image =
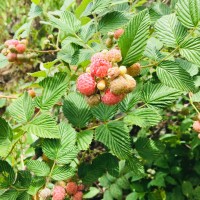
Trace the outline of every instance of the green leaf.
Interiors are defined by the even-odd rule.
[[[22,96],[12,103],[8,108],[8,110],[10,114],[17,122],[21,123],[25,123],[29,121],[32,117],[34,113],[34,105],[32,99],[28,93],[26,91]]]
[[[44,89],[43,88],[42,96],[36,98],[36,102],[39,107],[44,110],[49,110],[53,105],[57,103],[57,102],[64,94],[67,88],[68,84],[68,82],[66,78],[66,74],[64,73],[57,73],[53,76],[55,77],[48,77],[39,83]]]
[[[38,136],[38,137],[47,138],[60,138],[60,135],[58,131],[58,128],[55,121],[54,120],[49,114],[43,113],[42,114],[34,118],[33,119],[30,123],[25,126],[24,129],[30,134],[34,134]]]
[[[123,193],[122,194],[122,189],[116,184],[115,183],[111,185],[109,189],[110,193],[113,198],[118,200],[122,199]]]
[[[83,196],[84,199],[89,199],[93,198],[99,194],[100,190],[98,188],[94,187],[90,187],[88,192],[85,194]]]
[[[61,181],[62,180],[66,180],[74,176],[75,174],[75,170],[72,168],[66,165],[67,166],[56,166],[53,170],[51,177],[55,180]]]
[[[162,84],[153,84],[149,82],[148,83],[144,85],[142,93],[142,98],[141,98],[146,104],[160,108],[162,108],[166,107],[170,105],[179,97],[181,93],[179,90],[172,88],[166,86]]]
[[[57,163],[64,164],[70,163],[73,159],[77,157],[78,151],[76,147],[75,148],[76,136],[76,132],[71,126],[71,125],[65,123],[61,123],[59,126],[59,130],[61,138],[59,140],[47,139],[43,141],[42,148],[45,155],[52,160],[56,161]]]
[[[69,94],[65,100],[63,106],[63,111],[65,116],[69,121],[71,123],[75,126],[81,128],[85,127],[91,118],[92,118],[92,114],[90,108],[86,102],[83,96],[79,93],[77,93],[73,92]]]
[[[30,186],[27,192],[29,194],[34,196],[43,185],[44,185],[46,181],[47,180],[43,178],[45,177],[40,177],[34,176],[33,178],[32,176],[32,181]]]
[[[37,5],[40,3],[40,0],[30,0]]]
[[[80,35],[80,37],[85,43],[89,41],[88,40],[92,38],[95,33],[95,24],[91,21],[85,25],[81,27],[80,33],[79,37]]]
[[[100,104],[92,108],[91,109],[92,113],[97,119],[102,121],[106,121],[112,118],[116,113],[118,109],[117,105],[112,106],[108,106],[102,103],[100,103]]]
[[[46,77],[47,75],[45,71],[36,71],[38,72],[29,73],[27,74],[33,77]]]
[[[110,3],[111,3],[111,0],[103,0],[105,1],[100,0],[96,0],[93,5],[91,11],[92,15],[94,13],[98,14],[102,12],[108,8]]]
[[[89,147],[92,141],[93,137],[93,131],[89,130],[84,130],[86,131],[78,132],[77,135],[77,145],[79,150],[87,150]]]
[[[124,122],[128,125],[136,125],[141,127],[145,127],[157,125],[160,121],[162,119],[160,115],[156,109],[150,108],[140,108],[135,110],[131,113],[127,115],[124,119]]]
[[[7,59],[4,55],[0,53],[0,69],[6,67],[9,63]]]
[[[98,27],[99,31],[103,33],[108,33],[106,32],[112,31],[126,25],[127,21],[128,23],[128,19],[127,17],[124,13],[116,11],[112,11],[114,12],[109,13],[104,16],[103,16],[98,25]]]
[[[196,37],[198,38],[191,38],[189,39],[181,45],[180,50],[180,54],[187,59],[187,60],[199,65],[200,65],[200,37]]]
[[[115,122],[109,122],[108,124],[99,126],[96,130],[96,139],[104,144],[109,148],[110,148],[113,153],[118,157],[121,159],[126,159],[130,154],[131,149],[130,144],[129,132],[127,127],[126,126],[123,122],[113,121]]]
[[[43,11],[41,7],[33,3],[32,2],[31,7],[29,14],[28,13],[29,19],[31,19],[35,18],[41,15]]]
[[[14,185],[17,189],[18,188],[28,189],[30,185],[32,180],[32,176],[30,172],[29,171],[21,170],[19,172],[18,170],[17,177],[17,178]]]
[[[187,181],[183,181],[182,186],[182,190],[183,194],[187,197],[191,197],[189,196],[192,195],[193,191],[193,187],[191,182]]]
[[[78,7],[75,12],[76,17],[78,17],[79,18],[84,11],[88,5],[92,0],[82,0],[80,5]]]
[[[18,197],[17,200],[30,200],[33,198],[26,192],[21,193]]]
[[[144,138],[138,138],[135,144],[135,147],[141,157],[148,161],[153,161],[157,159],[163,152],[165,148],[165,147],[161,142],[157,141],[153,141],[152,139]]]
[[[12,143],[13,135],[12,131],[9,125],[4,119],[0,118],[0,157],[3,157],[7,155],[8,154]]]
[[[121,49],[123,59],[123,63],[124,65],[128,65],[132,64],[137,61],[142,57],[144,49],[145,49],[146,42],[148,38],[149,30],[149,23],[150,25],[149,15],[147,10],[143,10],[145,11],[142,11],[138,14],[134,16],[125,29],[125,30],[124,34],[120,37],[118,44],[120,49]]]
[[[182,90],[183,91],[193,91],[195,90],[194,83],[189,73],[187,72],[182,68],[176,62],[170,61],[164,61],[157,67],[157,71],[156,72],[158,77],[162,83],[170,87]]]
[[[15,179],[15,174],[13,168],[5,161],[1,161],[0,159],[0,189],[5,189],[3,188],[7,189],[12,183],[13,185],[13,183]]]
[[[17,198],[19,194],[20,193],[16,190],[7,190],[6,192],[1,195],[0,196],[0,200],[9,200],[7,199],[12,200],[17,200]]]
[[[200,91],[198,91],[198,92],[192,95],[192,101],[195,102],[200,102]]]
[[[176,5],[176,9],[177,15],[182,24],[186,27],[191,29],[192,28],[199,26],[200,16],[200,0],[179,0],[177,4]]]
[[[166,46],[171,47],[177,47],[183,40],[187,34],[187,30],[178,20],[175,14],[171,14],[162,17],[156,22],[155,27],[156,33],[159,38]]]
[[[158,172],[158,174],[157,172],[153,180],[149,182],[148,186],[150,189],[151,186],[164,187],[166,186],[165,181],[166,174],[162,172]]]
[[[50,168],[45,162],[36,160],[29,160],[26,165],[28,169],[36,175],[39,176],[48,176],[50,172]]]

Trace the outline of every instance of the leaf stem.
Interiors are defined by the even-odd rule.
[[[195,110],[198,114],[200,113],[196,106],[194,104],[192,98],[192,93],[189,93],[189,99],[190,103]]]

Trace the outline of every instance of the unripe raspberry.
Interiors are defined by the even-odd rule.
[[[20,42],[20,43],[25,45],[26,47],[28,44],[28,40],[26,39],[22,39]]]
[[[107,60],[111,62],[120,62],[122,60],[121,51],[117,49],[114,49],[110,50],[107,54]]]
[[[55,37],[51,34],[49,36],[48,34],[48,39],[51,40]]]
[[[53,197],[52,200],[64,200],[66,195],[65,189],[63,187],[59,186],[55,186],[53,190],[53,194],[52,192]]]
[[[108,78],[113,79],[119,76],[120,75],[120,71],[118,67],[113,67],[109,69],[108,72]]]
[[[105,42],[107,48],[108,46],[108,48],[112,47],[113,43],[113,39],[109,38],[107,38]]]
[[[110,93],[112,92],[108,89],[105,93],[102,98],[102,102],[107,105],[114,105],[118,103],[123,100],[124,96],[123,94],[119,95],[114,95],[116,94]]]
[[[5,57],[8,53],[8,49],[6,48],[5,48],[4,49],[3,48],[1,52]]]
[[[108,34],[107,34],[110,39],[111,37],[111,40],[114,36],[114,32],[108,32]]]
[[[73,197],[72,199],[75,200],[82,200],[83,198],[83,193],[80,191],[78,191]]]
[[[36,95],[36,94],[34,90],[30,89],[29,91],[28,89],[28,93],[33,99]]]
[[[141,67],[140,63],[136,63],[131,66],[127,68],[127,73],[130,75],[134,77],[139,75],[141,71]]]
[[[108,70],[108,69],[112,67],[111,63],[106,60],[104,60],[98,59],[100,60],[95,60],[95,61],[91,63],[90,68],[92,76],[94,76],[102,78],[106,76],[107,76]]]
[[[99,104],[100,102],[100,95],[98,94],[94,94],[96,95],[92,95],[88,97],[86,97],[86,99],[87,103],[91,106],[95,106]]]
[[[97,88],[100,90],[104,90],[106,86],[106,84],[105,80],[102,80],[97,83]]]
[[[15,46],[20,43],[18,42],[20,41],[14,39],[8,40],[4,43],[7,48],[9,45],[14,45]]]
[[[118,37],[122,37],[120,36],[124,33],[124,29],[119,29],[114,32],[114,37],[116,40],[120,38]]]
[[[71,196],[71,195],[75,195],[77,192],[78,187],[76,183],[74,182],[68,182],[66,188],[66,190],[67,194]]]
[[[118,95],[126,93],[127,86],[127,82],[125,78],[122,76],[120,76],[116,78],[110,82],[110,91],[116,95]]]
[[[16,61],[17,55],[18,54],[12,53],[11,52],[7,54],[7,58],[9,62],[12,62]]]
[[[127,74],[125,74],[124,77],[127,81],[127,86],[125,92],[128,93],[132,92],[135,87],[136,87],[136,83],[135,79],[131,76]]]
[[[78,191],[83,191],[85,188],[86,187],[82,184],[81,184],[79,185],[78,186]]]
[[[10,51],[10,52],[15,53],[17,52],[15,45],[9,45],[8,48]]]
[[[18,44],[17,46],[16,44],[16,49],[18,53],[24,53],[26,49],[26,46],[23,44]]]
[[[61,186],[65,188],[66,184],[64,181],[59,181],[58,183],[57,181],[57,185]]]
[[[199,132],[200,134],[200,121],[194,121],[193,126],[194,131]]]
[[[83,73],[85,74],[80,75],[77,80],[77,88],[79,91],[81,93],[87,96],[89,96],[95,93],[96,84],[94,78],[88,73]]]
[[[39,196],[40,200],[48,200],[51,196],[51,190],[49,188],[45,188],[39,191]]]
[[[121,66],[119,67],[120,73],[121,75],[125,75],[127,73],[127,69],[126,66]]]
[[[90,73],[91,71],[90,72],[90,67],[87,67],[86,69],[86,73]]]

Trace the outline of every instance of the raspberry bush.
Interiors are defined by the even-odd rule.
[[[199,89],[200,81],[199,69],[200,65],[200,0],[145,1],[115,0],[49,1],[32,0],[29,13],[16,29],[14,35],[5,39],[0,47],[0,70],[12,68],[12,78],[17,80],[10,89],[1,89],[0,98],[0,200],[49,200],[80,200],[84,199],[123,200],[200,200],[200,163],[199,159],[200,143],[200,93]],[[34,69],[20,79],[15,75],[30,67]],[[7,75],[3,70],[2,75]]]

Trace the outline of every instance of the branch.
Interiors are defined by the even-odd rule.
[[[12,99],[17,99],[19,97],[15,96],[12,96],[0,95],[0,100],[1,98]]]

